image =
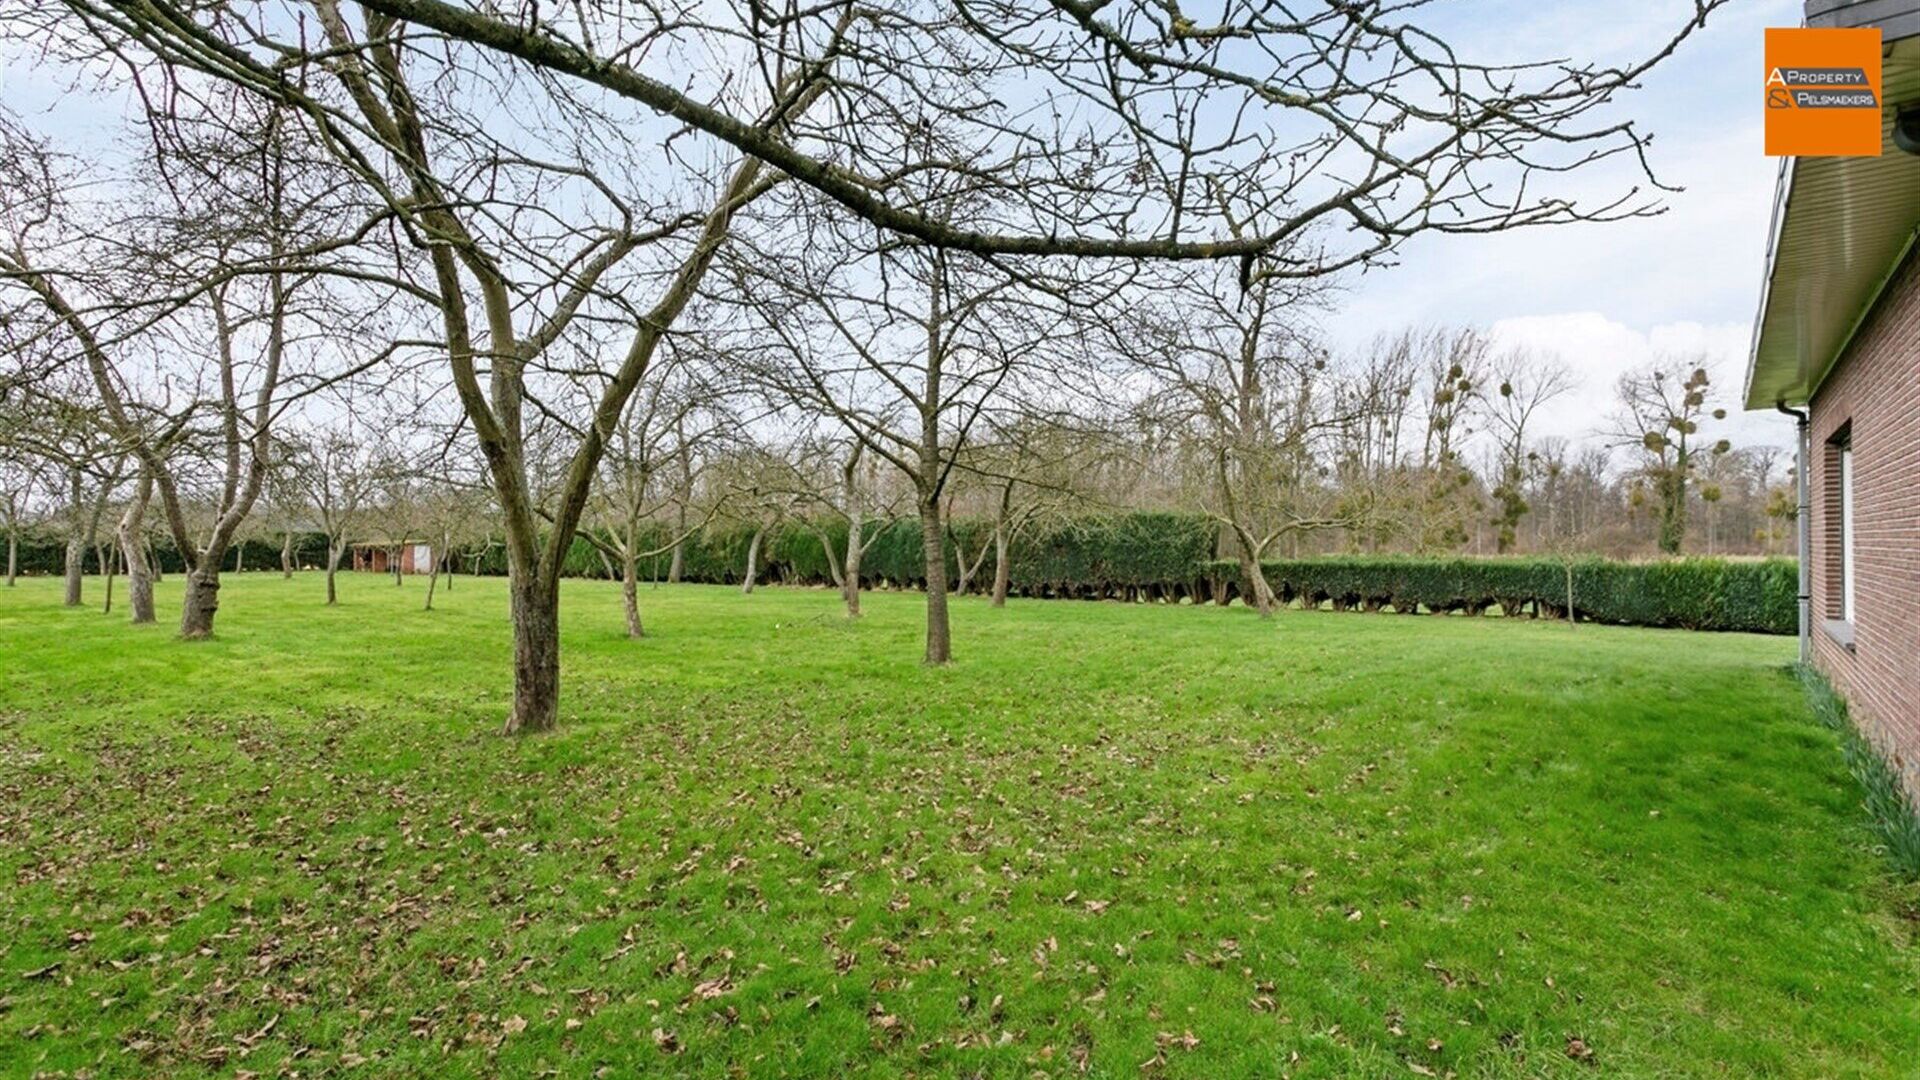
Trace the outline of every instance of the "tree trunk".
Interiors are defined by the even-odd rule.
[[[80,606],[82,602],[82,581],[84,557],[84,540],[77,532],[70,537],[66,546],[65,559],[65,588],[64,605],[70,607]]]
[[[637,558],[629,556],[624,559],[621,577],[623,605],[627,634],[630,639],[639,639],[645,636],[637,600]]]
[[[996,608],[1004,608],[1010,584],[1009,544],[1004,525],[996,525],[994,532],[996,562],[991,605]]]
[[[132,623],[137,625],[154,623],[156,619],[153,600],[153,576],[147,553],[142,524],[152,489],[152,477],[144,472],[132,500],[117,524],[117,537],[127,569],[129,602]]]
[[[924,663],[931,665],[943,665],[951,661],[951,633],[948,608],[948,595],[944,539],[938,506],[934,499],[922,497],[921,513],[926,570],[926,645]]]
[[[957,581],[955,589],[959,595],[966,595],[970,588],[973,570],[979,565],[977,561],[969,567],[968,554],[963,541],[956,534],[954,547],[956,552],[957,574]],[[984,557],[985,547],[983,542],[980,557]]]
[[[514,705],[504,730],[507,734],[543,732],[556,728],[559,682],[559,637],[557,579],[513,567],[510,586],[510,605],[514,639]]]
[[[345,543],[330,539],[326,572],[326,606],[333,606],[337,604],[336,577],[338,567],[345,551]]]
[[[113,601],[113,588],[116,565],[110,554],[110,548],[96,548],[98,562],[105,574],[105,582],[103,608],[103,614],[111,614]]]
[[[861,617],[861,568],[864,552],[864,523],[860,514],[856,513],[850,518],[848,545],[845,557],[841,590],[849,619]]]
[[[281,553],[281,561],[283,573],[283,580],[290,580],[293,575],[293,561],[292,534],[290,530],[285,530],[283,534],[283,541]]]
[[[79,469],[70,467],[68,471],[70,492],[69,533],[65,554],[65,588],[64,605],[70,607],[79,607],[82,602],[82,583],[84,556],[82,493],[82,476]]]
[[[1575,607],[1574,570],[1572,563],[1568,561],[1565,565],[1566,588],[1567,598],[1566,608],[1567,620],[1571,626],[1577,626],[1577,615]]]
[[[1248,583],[1252,601],[1261,618],[1272,618],[1275,608],[1275,597],[1270,584],[1265,578],[1263,569],[1259,566],[1258,561],[1244,554],[1245,546],[1243,542],[1240,560],[1242,572]]]
[[[764,526],[757,529],[751,538],[747,555],[745,573],[742,588],[743,594],[751,594],[755,586],[758,569],[758,557],[765,530]],[[629,573],[629,581],[633,577]]]
[[[399,587],[403,585],[402,570],[402,556],[403,546],[395,545],[391,548],[390,561],[390,567],[392,571],[395,586]]]
[[[244,549],[244,541],[235,544],[235,559],[234,572],[239,573],[243,571]]]
[[[676,541],[672,549],[670,565],[667,578],[668,584],[676,584],[681,582],[684,570],[685,552],[685,540]]]
[[[8,537],[8,550],[6,580],[5,584],[9,588],[14,587],[17,578],[18,558],[18,535],[16,530],[9,530]]]
[[[439,568],[437,564],[430,564],[430,578],[428,587],[426,591],[423,610],[432,611],[433,601],[439,578]]]
[[[220,552],[208,552],[199,562],[199,567],[187,574],[179,636],[188,641],[211,638],[218,605],[220,556]]]

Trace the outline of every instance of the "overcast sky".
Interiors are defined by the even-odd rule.
[[[1777,162],[1763,156],[1761,95],[1763,28],[1799,24],[1801,0],[1735,0],[1619,106],[1616,117],[1632,116],[1654,139],[1652,159],[1662,182],[1685,190],[1663,196],[1668,212],[1648,220],[1533,230],[1483,237],[1425,236],[1410,242],[1395,266],[1350,279],[1324,326],[1336,349],[1358,349],[1380,331],[1436,323],[1477,325],[1489,330],[1501,346],[1521,345],[1563,357],[1581,383],[1543,418],[1542,432],[1590,439],[1606,426],[1618,374],[1666,352],[1709,357],[1722,404],[1737,411],[1758,294]],[[1430,7],[1425,16],[1468,56],[1484,60],[1537,60],[1557,56],[1625,62],[1644,57],[1668,38],[1694,8],[1690,0],[1451,0]],[[66,116],[64,138],[83,147],[111,139],[114,109],[97,101],[76,100],[50,72],[31,70],[18,55],[0,57],[0,85],[13,109]],[[1739,444],[1791,442],[1791,426],[1775,414],[1735,412],[1721,431]],[[1633,169],[1583,175],[1576,185],[1601,197],[1617,196],[1638,180]]]
[[[1669,210],[1659,218],[1478,237],[1428,236],[1413,240],[1396,267],[1355,279],[1325,326],[1337,346],[1358,348],[1379,330],[1414,323],[1470,323],[1488,328],[1502,344],[1524,345],[1562,356],[1582,380],[1580,389],[1558,404],[1544,426],[1571,435],[1600,426],[1611,409],[1617,375],[1663,352],[1707,353],[1725,406],[1737,411],[1760,286],[1777,161],[1763,156],[1761,87],[1764,27],[1797,25],[1801,20],[1800,0],[1736,0],[1624,102],[1625,110],[1655,136],[1653,158],[1660,180],[1686,189],[1664,197]],[[1552,41],[1564,42],[1569,55],[1621,58],[1646,53],[1693,8],[1689,0],[1518,0],[1456,6],[1474,17],[1461,28],[1497,52],[1503,40],[1539,59]],[[1792,426],[1774,413],[1734,413],[1724,431],[1737,442],[1791,444]],[[1618,192],[1618,177],[1596,178],[1596,190]]]

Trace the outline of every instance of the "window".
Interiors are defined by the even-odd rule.
[[[1838,480],[1840,492],[1840,620],[1854,622],[1856,587],[1854,475],[1853,453],[1849,436],[1848,440],[1838,446]]]
[[[1854,647],[1858,588],[1856,540],[1855,464],[1853,454],[1851,422],[1842,425],[1824,446],[1821,527],[1824,542],[1819,547],[1825,572],[1823,628],[1829,638],[1851,651]]]

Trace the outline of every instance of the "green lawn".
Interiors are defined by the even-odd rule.
[[[1786,639],[1452,618],[1290,612],[1263,624],[1249,610],[957,600],[955,665],[921,668],[918,596],[877,594],[854,625],[827,592],[679,587],[642,591],[651,639],[625,641],[611,585],[567,583],[563,731],[518,741],[496,735],[509,699],[504,588],[463,578],[431,614],[419,610],[424,581],[345,575],[342,607],[323,608],[318,578],[229,577],[215,642],[173,641],[178,579],[161,585],[162,627],[60,607],[57,581],[22,581],[0,608],[0,1075],[588,1075],[793,1076],[1913,1076],[1920,1067],[1920,897],[1889,880],[1831,736],[1808,719]]]

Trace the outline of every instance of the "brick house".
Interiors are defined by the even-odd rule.
[[[1879,27],[1883,36],[1883,156],[1785,158],[1777,188],[1764,288],[1744,396],[1748,409],[1781,409],[1800,417],[1802,576],[1801,654],[1824,672],[1847,699],[1856,721],[1891,757],[1920,797],[1920,259],[1915,243],[1920,224],[1920,0],[1808,0],[1807,25],[1817,27]]]

